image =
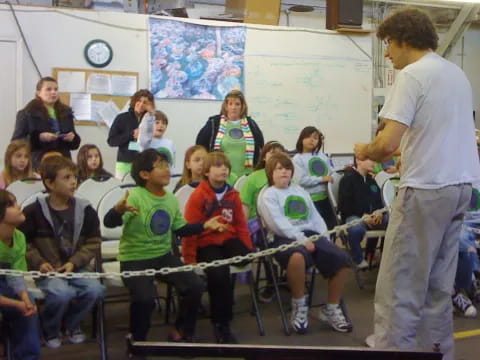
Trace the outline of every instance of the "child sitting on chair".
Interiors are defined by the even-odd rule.
[[[40,358],[40,341],[38,331],[38,323],[37,308],[29,297],[23,277],[19,276],[2,276],[0,278],[0,312],[2,316],[2,321],[6,323],[13,346],[13,358],[19,360],[35,360]],[[25,258],[26,242],[24,234],[15,228],[24,222],[25,218],[14,196],[8,191],[0,190],[0,269],[27,271],[27,266]]]
[[[266,165],[266,170],[269,186],[259,200],[259,212],[266,223],[268,229],[274,232],[274,240],[271,246],[275,248],[281,245],[290,243],[297,240],[304,241],[302,245],[274,254],[275,258],[286,271],[287,279],[292,295],[292,305],[291,324],[294,330],[300,334],[306,333],[308,326],[308,303],[305,292],[306,269],[314,265],[324,277],[328,279],[328,303],[320,311],[319,318],[329,323],[336,331],[343,332],[351,331],[352,327],[345,317],[340,304],[342,290],[345,284],[350,265],[350,261],[347,254],[329,241],[326,237],[322,237],[314,242],[308,240],[308,236],[322,234],[327,231],[326,224],[318,212],[309,194],[301,187],[291,183],[294,170],[294,166],[287,154],[279,153],[271,156]]]
[[[100,231],[97,213],[87,201],[74,196],[77,184],[77,170],[75,164],[68,158],[61,156],[53,156],[42,161],[41,166],[42,179],[48,193],[47,197],[39,197],[34,203],[27,206],[24,210],[26,221],[21,227],[28,241],[27,261],[30,269],[44,273],[51,272],[71,273],[92,270],[91,261],[100,250]],[[104,294],[104,288],[98,279],[78,278],[42,277],[36,281],[37,286],[45,293],[45,304],[42,316],[42,328],[47,347],[58,348],[62,345],[61,330],[63,325],[70,343],[81,343],[86,340],[86,336],[81,329],[80,324],[84,317]]]
[[[172,253],[172,232],[181,237],[198,234],[205,230],[209,233],[216,231],[223,231],[224,226],[217,221],[218,217],[209,216],[194,224],[187,224],[179,209],[178,201],[173,194],[164,190],[170,181],[170,171],[167,157],[153,149],[148,149],[134,156],[131,173],[137,185],[105,215],[104,223],[108,228],[123,225],[118,257],[121,271],[133,271],[183,266],[181,260]],[[168,336],[169,341],[193,342],[196,323],[196,318],[204,285],[194,271],[159,275],[158,278],[173,285],[181,298],[175,327]],[[153,276],[122,278],[131,295],[130,315],[130,331],[134,341],[146,341],[152,313],[155,306],[155,285]]]
[[[202,222],[213,216],[222,215],[226,225],[226,230],[221,234],[208,231],[194,237],[183,238],[182,251],[185,263],[208,262],[216,260],[245,255],[251,252],[253,248],[246,220],[238,192],[226,183],[231,167],[229,159],[223,152],[212,152],[207,155],[204,165],[204,173],[207,179],[201,182],[192,194],[186,206],[185,217],[189,222]],[[231,332],[230,325],[233,318],[233,288],[231,280],[229,266],[206,268],[208,293],[210,298],[210,310],[216,338],[218,343],[236,343],[237,341]]]

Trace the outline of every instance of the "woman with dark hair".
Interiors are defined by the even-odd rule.
[[[147,108],[154,109],[154,96],[149,90],[143,89],[138,91],[131,97],[129,111],[119,114],[115,119],[110,129],[107,141],[111,147],[118,147],[115,176],[121,180],[130,170],[134,155],[138,152],[138,148],[137,141],[139,133],[138,127],[143,115],[147,112]]]
[[[70,150],[74,150],[78,148],[81,140],[79,135],[75,132],[74,123],[74,116],[71,108],[60,101],[58,94],[58,85],[56,80],[51,77],[43,77],[38,82],[36,86],[36,97],[28,103],[24,109],[20,111],[17,120],[16,128],[14,132],[14,138],[28,137],[30,143],[32,154],[33,167],[37,169],[41,156],[45,153],[51,151],[57,151],[66,157],[71,158]]]
[[[197,145],[202,145],[209,151],[223,151],[229,159],[232,167],[228,183],[232,184],[239,177],[245,174],[250,174],[259,160],[260,151],[264,144],[263,134],[257,124],[251,117],[247,116],[248,108],[243,93],[238,90],[232,90],[226,95],[221,108],[221,114],[210,117],[207,122],[197,135],[196,142]]]

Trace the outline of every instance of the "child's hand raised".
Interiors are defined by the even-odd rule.
[[[208,220],[204,223],[204,229],[208,229],[219,232],[224,232],[228,227],[228,225],[226,224],[221,223],[219,220],[223,219],[222,215],[218,215]]]
[[[139,213],[138,209],[128,204],[127,201],[129,196],[129,192],[127,191],[124,196],[114,207],[115,212],[122,215],[126,212],[128,211],[133,213],[134,215],[138,215]]]

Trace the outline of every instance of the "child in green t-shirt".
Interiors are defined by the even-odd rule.
[[[10,330],[9,334],[13,347],[13,358],[18,359],[40,359],[40,342],[39,338],[37,309],[34,303],[30,300],[23,277],[19,276],[6,276],[0,275],[0,311],[4,321],[8,322]],[[26,249],[26,242],[24,234],[15,228],[26,220],[13,195],[7,191],[0,189],[0,268],[25,271],[27,270],[25,255]]]
[[[153,149],[147,149],[134,157],[131,174],[137,185],[107,213],[104,219],[105,227],[124,226],[119,249],[119,256],[121,271],[132,271],[183,266],[182,261],[172,253],[172,233],[178,236],[186,236],[198,234],[206,229],[222,232],[226,227],[218,221],[219,216],[210,218],[203,223],[187,224],[180,211],[178,202],[174,195],[163,188],[170,183],[170,171],[168,161],[165,155]],[[197,313],[204,286],[200,278],[193,272],[179,272],[157,277],[161,280],[173,284],[180,296],[180,304],[175,327],[168,337],[169,341],[180,341],[193,342]],[[130,331],[134,341],[145,341],[150,325],[151,314],[154,308],[155,288],[153,276],[122,278],[131,294],[130,318]]]

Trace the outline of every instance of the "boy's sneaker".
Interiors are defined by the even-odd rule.
[[[58,336],[54,336],[56,337],[53,337],[45,339],[45,344],[48,348],[55,349],[59,348],[62,344],[61,338]]]
[[[258,298],[261,303],[271,303],[273,299],[274,295],[274,288],[270,286],[266,286],[258,295]]]
[[[357,264],[357,269],[359,270],[363,270],[368,268],[369,267],[369,263],[364,259],[360,262],[362,263]]]
[[[292,300],[292,309],[290,321],[293,328],[296,333],[301,334],[306,334],[308,327],[308,312],[309,308],[303,303],[298,303]]]
[[[66,334],[70,343],[77,344],[83,343],[86,339],[86,336],[84,332],[79,328],[72,330],[68,330],[67,329]]]
[[[332,305],[334,304],[328,304],[323,306],[320,310],[319,315],[320,320],[328,322],[331,327],[335,330],[341,332],[348,332],[352,330],[352,327],[345,317],[341,308],[338,304]]]
[[[473,305],[471,300],[467,297],[462,294],[462,293],[459,292],[452,296],[452,301],[455,308],[456,309],[462,313],[465,317],[470,317],[468,318],[474,317],[477,315],[477,311],[475,307]]]

